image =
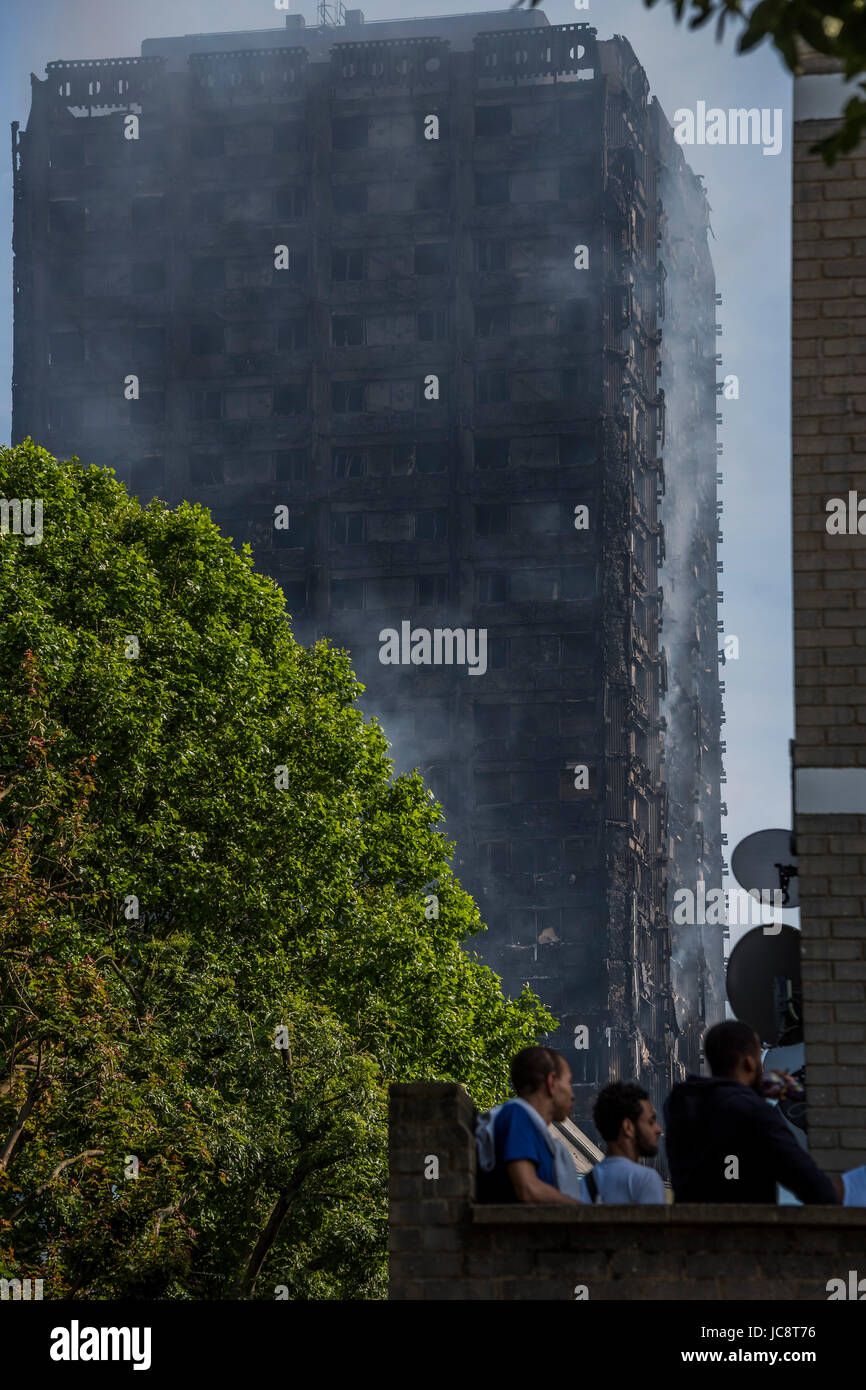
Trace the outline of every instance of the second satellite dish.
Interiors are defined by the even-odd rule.
[[[783,893],[781,904],[785,909],[799,907],[798,886],[798,859],[793,852],[791,831],[781,829],[769,829],[752,834],[739,842],[731,855],[731,868],[734,877],[741,887],[754,895],[779,890]],[[771,896],[768,901],[772,904],[774,900]]]
[[[736,1017],[755,1028],[767,1047],[790,1046],[803,1041],[801,976],[800,969],[800,933],[785,923],[777,934],[768,934],[759,926],[745,934],[731,951],[727,968],[727,996]]]

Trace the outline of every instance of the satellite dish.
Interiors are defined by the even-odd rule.
[[[757,927],[745,934],[731,951],[727,968],[727,996],[736,1017],[754,1027],[764,1044],[772,1048],[791,1045],[803,1041],[801,976],[800,971],[800,933],[788,924],[783,924],[777,934],[767,934],[762,927]]]
[[[739,885],[754,896],[760,896],[761,891],[772,893],[778,889],[782,892],[782,907],[789,908],[799,907],[798,884],[798,860],[793,851],[793,838],[790,830],[770,829],[755,833],[741,840],[733,851],[731,858],[732,873]],[[768,902],[773,903],[774,899],[770,897]]]

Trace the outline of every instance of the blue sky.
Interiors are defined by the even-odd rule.
[[[619,32],[629,39],[670,121],[678,108],[754,106],[784,110],[782,154],[767,158],[758,146],[703,146],[684,150],[694,171],[704,175],[712,211],[711,252],[723,301],[719,314],[724,370],[739,375],[740,400],[721,403],[724,487],[724,630],[740,639],[740,659],[726,664],[726,742],[728,855],[739,839],[757,829],[790,824],[789,740],[793,732],[790,492],[790,244],[792,80],[768,44],[747,56],[734,53],[733,32],[717,45],[712,24],[695,32],[677,24],[666,0],[647,10],[641,0],[590,0],[589,10],[575,10],[573,0],[549,0],[544,8],[550,23],[590,22],[603,40]],[[143,38],[178,34],[284,27],[284,13],[267,0],[48,0],[3,0],[0,22],[0,98],[7,132],[12,119],[27,124],[31,71],[43,79],[47,61],[137,55]],[[11,161],[7,153],[0,186],[0,386],[0,441],[9,441],[11,401]],[[384,0],[359,0],[368,20],[504,9],[490,0],[418,0],[417,5]],[[315,0],[292,0],[292,9],[316,24]]]

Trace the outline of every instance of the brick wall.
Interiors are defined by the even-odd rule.
[[[601,1300],[827,1300],[827,1280],[847,1277],[851,1269],[866,1274],[866,1208],[706,1206],[633,1207],[485,1206],[475,1205],[474,1105],[460,1086],[434,1083],[392,1086],[390,1105],[390,1298],[400,1300],[588,1299]]]
[[[833,61],[809,53],[803,59],[805,77],[795,83],[793,243],[793,481],[796,740],[794,758],[797,849],[799,853],[805,1032],[809,1106],[809,1146],[818,1163],[834,1173],[866,1161],[866,748],[866,536],[827,534],[826,501],[858,489],[866,497],[866,145],[829,169],[808,148],[838,127],[826,111],[841,110]]]

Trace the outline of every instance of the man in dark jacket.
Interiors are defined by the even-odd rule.
[[[750,1026],[737,1021],[727,1021],[711,1027],[704,1040],[704,1051],[713,1075],[708,1078],[691,1076],[674,1087],[665,1105],[666,1148],[676,1202],[776,1204],[778,1182],[805,1204],[839,1204],[834,1186],[799,1143],[779,1112],[761,1096],[762,1066],[760,1038]]]

